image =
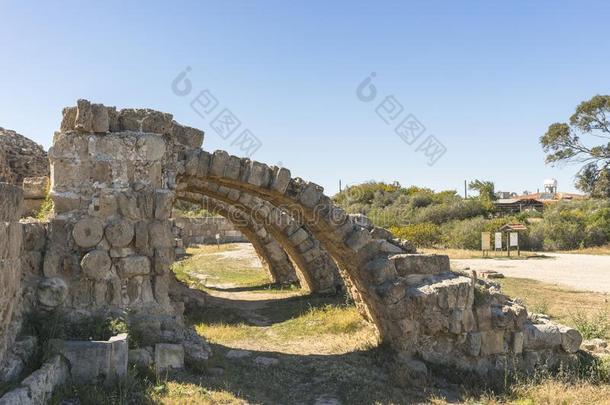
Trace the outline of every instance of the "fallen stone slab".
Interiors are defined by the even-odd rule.
[[[62,357],[57,355],[52,357],[43,364],[41,368],[35,371],[23,380],[18,387],[8,392],[0,398],[0,405],[43,405],[48,403],[55,389],[62,385],[68,380],[70,372],[67,361]]]
[[[107,341],[75,341],[54,339],[50,341],[50,349],[52,353],[59,354],[66,358],[70,366],[70,372],[72,380],[77,383],[87,384],[110,383],[122,378],[127,374],[128,356],[128,349],[127,334],[120,334],[111,338]]]
[[[225,356],[228,359],[240,359],[248,357],[252,355],[252,352],[245,350],[240,350],[232,349],[227,352]]]
[[[184,347],[180,344],[172,344],[163,343],[155,345],[155,369],[157,373],[166,372],[171,370],[184,369],[184,356],[185,358]]]

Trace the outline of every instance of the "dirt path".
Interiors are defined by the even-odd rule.
[[[528,278],[550,283],[560,284],[578,290],[610,293],[610,256],[571,254],[559,254],[552,253],[544,255],[552,257],[547,259],[510,260],[490,259],[456,259],[451,261],[454,268],[461,269],[468,267],[473,270],[494,270],[500,272],[509,277]]]

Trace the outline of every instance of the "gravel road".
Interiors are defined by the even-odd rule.
[[[512,260],[490,259],[456,259],[451,261],[454,268],[461,269],[468,267],[475,271],[492,270],[500,272],[509,277],[528,278],[550,283],[559,284],[579,290],[610,293],[610,256],[573,254],[564,254],[544,253],[552,258],[544,259]]]

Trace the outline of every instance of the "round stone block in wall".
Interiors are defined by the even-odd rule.
[[[85,248],[96,246],[102,239],[104,232],[103,223],[99,220],[95,218],[86,218],[77,222],[72,232],[74,240],[78,246]]]
[[[134,224],[130,221],[126,219],[121,219],[112,223],[107,226],[105,231],[106,237],[110,244],[114,247],[124,247],[130,244],[134,236]]]
[[[106,279],[111,269],[112,261],[108,253],[102,250],[93,250],[84,256],[81,262],[81,267],[84,273],[90,278],[97,280]]]
[[[62,304],[66,299],[68,292],[68,288],[65,282],[60,278],[45,278],[38,283],[37,294],[39,304],[49,308],[54,308]]]

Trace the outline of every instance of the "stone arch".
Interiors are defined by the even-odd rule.
[[[301,285],[313,292],[334,292],[342,286],[343,282],[336,265],[332,258],[310,231],[287,213],[260,199],[252,196],[247,192],[225,187],[223,191],[213,184],[206,183],[205,187],[193,188],[188,192],[177,192],[180,198],[193,202],[199,202],[203,196],[208,196],[227,205],[238,209],[256,221],[261,222],[297,265]],[[239,202],[227,195],[239,196]]]
[[[223,151],[218,151],[213,154],[200,150],[189,153],[185,161],[184,174],[178,178],[178,191],[203,190],[210,186],[206,182],[211,181],[217,184],[220,191],[224,187],[235,189],[238,194],[243,191],[290,212],[302,225],[307,227],[330,253],[348,279],[357,297],[361,299],[371,320],[377,325],[382,340],[395,342],[394,337],[402,336],[403,332],[400,326],[409,315],[404,301],[406,288],[399,280],[394,264],[389,258],[389,253],[384,248],[387,241],[372,238],[368,230],[354,223],[342,209],[334,206],[329,198],[324,196],[322,187],[315,184],[306,182],[299,178],[292,178],[288,169],[273,167],[257,162],[232,156]],[[392,308],[392,317],[388,318],[388,308]]]
[[[281,246],[267,231],[263,225],[254,221],[245,213],[210,197],[202,196],[198,202],[207,210],[227,218],[250,242],[254,248],[270,278],[273,283],[287,284],[291,284],[299,281],[296,274],[294,267],[289,257]]]
[[[167,326],[179,327],[184,306],[170,300],[168,289],[175,245],[170,222],[171,209],[176,195],[208,195],[247,213],[267,212],[267,217],[292,218],[295,232],[311,234],[336,262],[355,298],[378,328],[381,339],[395,349],[437,364],[450,365],[480,373],[509,371],[514,368],[532,371],[538,365],[554,366],[573,359],[582,339],[578,331],[546,321],[529,319],[525,307],[505,296],[493,285],[477,279],[476,274],[450,272],[448,256],[404,254],[405,249],[382,236],[382,232],[359,225],[324,195],[322,187],[292,176],[289,170],[230,155],[223,151],[211,153],[201,150],[203,132],[174,122],[171,115],[150,110],[116,109],[79,100],[77,107],[65,109],[61,128],[49,153],[52,165],[52,194],[56,215],[49,230],[43,268],[45,276],[61,277],[67,284],[64,299],[57,306],[92,309],[99,307],[138,308],[156,319],[162,319],[154,335],[154,342],[182,341],[187,353],[195,352],[193,339],[179,339]],[[131,238],[126,240],[121,229],[129,229]],[[105,266],[91,265],[101,259]],[[249,199],[257,205],[242,204]]]

